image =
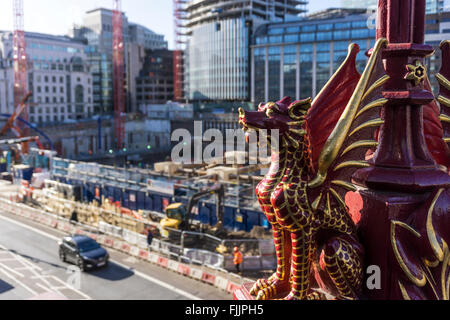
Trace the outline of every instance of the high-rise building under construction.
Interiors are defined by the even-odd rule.
[[[210,102],[233,102],[249,100],[249,52],[252,30],[263,22],[289,20],[305,12],[308,1],[288,0],[214,0],[184,1],[184,24],[186,37],[184,82],[186,98],[191,101]]]

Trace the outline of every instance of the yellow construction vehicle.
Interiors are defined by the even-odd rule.
[[[190,197],[187,207],[182,203],[173,203],[167,206],[165,210],[166,217],[160,221],[161,227],[161,235],[164,237],[169,237],[169,233],[170,229],[183,230],[189,231],[191,228],[191,212],[194,207],[201,198],[213,194],[217,194],[216,209],[217,217],[220,224],[223,220],[223,210],[224,188],[222,184],[219,184],[207,190],[199,191]]]

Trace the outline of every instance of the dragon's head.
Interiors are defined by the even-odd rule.
[[[291,103],[291,98],[286,97],[277,102],[269,102],[265,104],[261,103],[258,107],[258,111],[244,111],[241,107],[239,110],[239,122],[246,135],[246,142],[252,130],[259,132],[265,129],[269,138],[273,130],[278,130],[279,139],[284,147],[288,147],[292,146],[298,148],[299,144],[306,132],[304,128],[305,118],[312,101],[310,98],[303,100],[296,101]]]

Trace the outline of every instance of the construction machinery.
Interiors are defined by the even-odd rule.
[[[200,199],[212,195],[216,195],[216,212],[218,223],[216,227],[220,229],[223,225],[223,211],[224,187],[221,183],[205,190],[199,191],[192,195],[189,199],[187,206],[182,203],[173,203],[167,206],[165,210],[166,217],[161,220],[162,234],[163,237],[170,237],[170,229],[189,231],[192,229],[192,224],[191,217],[193,209]]]

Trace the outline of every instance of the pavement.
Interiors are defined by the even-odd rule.
[[[227,292],[205,283],[187,277],[151,263],[109,248],[111,259],[110,264],[105,268],[87,272],[81,273],[72,265],[60,261],[58,257],[58,246],[57,242],[65,233],[61,231],[13,214],[2,211],[0,215],[0,300],[21,300],[25,299],[56,300],[74,299],[79,300],[89,299],[102,300],[205,300],[231,300],[232,296]]]

